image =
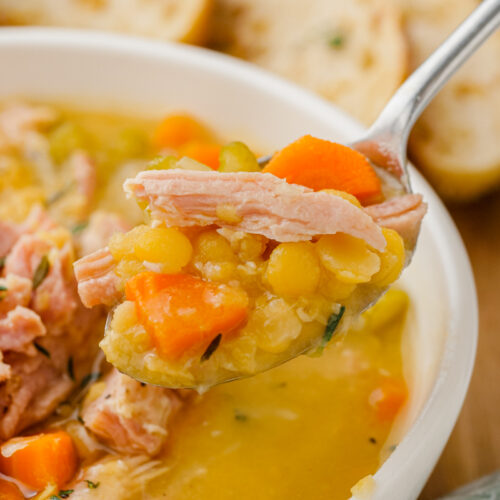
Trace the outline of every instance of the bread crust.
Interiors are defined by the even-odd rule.
[[[207,26],[214,0],[42,0],[0,0],[0,24],[53,26],[82,28],[112,31],[167,40],[201,44],[206,40]]]
[[[334,0],[216,0],[214,14],[210,29],[210,42],[211,46],[255,63],[294,81],[322,95],[367,124],[375,118],[407,74],[408,62],[408,52],[399,8],[390,4],[387,0]]]
[[[500,186],[500,86],[500,33],[495,33],[437,95],[417,123],[410,139],[410,155],[443,197],[455,201],[468,201]],[[406,29],[410,44],[411,66],[416,68],[477,5],[476,0],[399,0],[404,10]]]

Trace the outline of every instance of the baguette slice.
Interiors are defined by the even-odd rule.
[[[84,28],[113,31],[168,40],[192,43],[204,43],[207,22],[210,15],[212,0],[42,0],[0,0],[0,24],[27,24],[49,26]]]
[[[416,125],[410,141],[410,153],[415,162],[435,186],[444,198],[454,201],[464,201],[472,199],[500,185],[500,33],[496,33],[460,70],[435,98]],[[417,67],[477,5],[477,0],[399,0],[404,7],[411,50],[411,65]]]
[[[334,0],[216,0],[214,14],[210,30],[210,42],[211,46],[255,63],[294,81],[322,95],[362,121],[370,124],[407,74],[407,48],[401,21],[400,11],[385,0]]]

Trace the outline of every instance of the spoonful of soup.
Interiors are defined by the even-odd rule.
[[[101,346],[109,362],[138,380],[173,388],[194,388],[202,392],[212,385],[259,373],[304,353],[319,354],[333,337],[347,329],[350,322],[377,300],[398,277],[412,256],[426,207],[420,195],[411,193],[406,166],[406,142],[411,125],[439,88],[500,22],[500,0],[486,0],[416,72],[410,77],[391,100],[365,138],[346,146],[306,135],[260,163],[243,143],[231,143],[222,149],[218,172],[190,158],[163,157],[152,161],[150,168],[124,183],[124,192],[148,213],[150,223],[113,236],[107,247],[77,261],[75,267],[80,297],[88,308],[101,303],[112,307]]]

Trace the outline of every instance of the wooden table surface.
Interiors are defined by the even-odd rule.
[[[478,294],[480,317],[480,333],[475,367],[467,397],[458,421],[443,454],[419,500],[433,500],[459,486],[500,468],[500,192],[471,205],[448,207],[465,242],[473,266]]]

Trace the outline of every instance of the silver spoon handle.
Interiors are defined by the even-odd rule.
[[[500,0],[484,0],[471,14],[443,43],[426,61],[411,74],[390,100],[377,119],[370,128],[363,139],[355,144],[377,142],[387,149],[386,154],[401,160],[400,165],[405,165],[408,136],[413,125],[429,102],[448,80],[470,56],[500,25]],[[491,63],[497,64],[498,60]]]

